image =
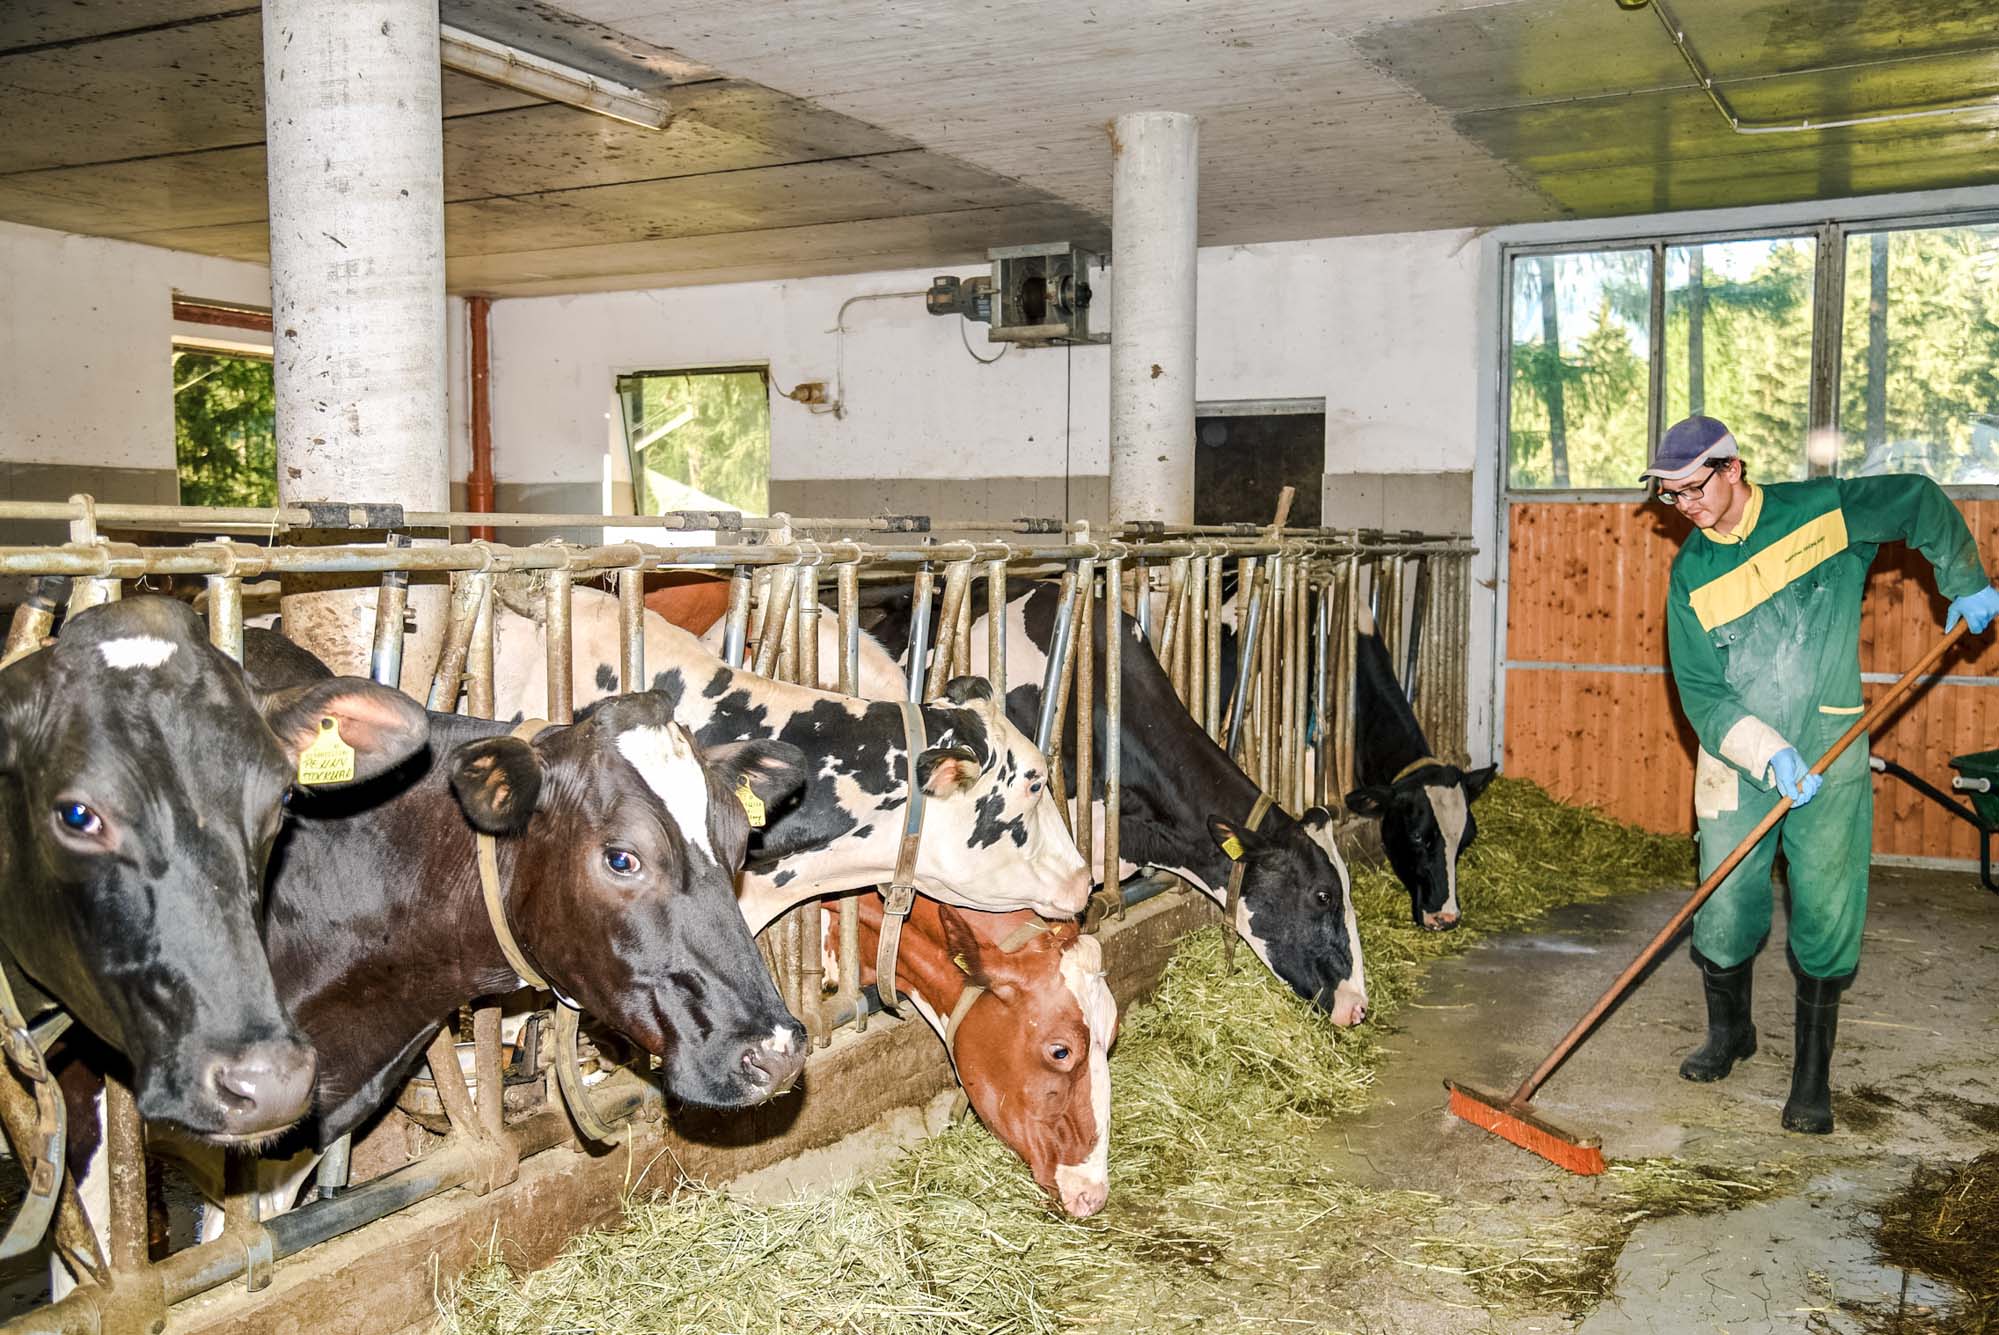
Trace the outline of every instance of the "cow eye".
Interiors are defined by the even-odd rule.
[[[635,876],[642,868],[643,864],[636,854],[627,849],[619,848],[611,848],[604,851],[604,860],[607,867],[615,874],[625,877]]]
[[[57,818],[65,828],[76,833],[92,836],[100,834],[103,829],[103,820],[92,808],[80,802],[66,802],[57,804],[56,810]]]
[[[1332,904],[1332,897],[1329,891],[1322,889],[1316,891],[1314,897],[1318,906],[1322,908],[1329,908]]]
[[[1057,1042],[1049,1047],[1050,1058],[1058,1063],[1067,1061],[1071,1055],[1071,1049],[1065,1044]]]
[[[1030,795],[1038,795],[1043,791],[1044,785],[1042,781],[1038,780],[1033,780],[1028,785],[1027,790]]]

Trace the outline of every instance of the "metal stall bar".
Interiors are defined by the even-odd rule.
[[[1080,576],[1078,592],[1079,608],[1074,655],[1075,765],[1076,774],[1075,811],[1072,827],[1074,839],[1085,866],[1091,865],[1094,848],[1093,805],[1095,750],[1095,701],[1096,571],[1087,567]],[[1116,590],[1109,590],[1109,605],[1116,606]]]
[[[839,971],[832,1009],[835,1014],[852,1014],[856,1032],[865,1032],[868,1018],[866,1008],[860,1004],[861,951],[857,900],[851,894],[841,898],[838,905]],[[859,661],[859,565],[850,563],[839,566],[836,571],[840,655],[838,667],[838,690],[849,695],[858,695]]]
[[[954,675],[960,641],[958,626],[968,601],[972,572],[972,561],[954,561],[946,567],[935,645],[928,667],[926,684],[918,698],[927,700],[941,697],[946,682]],[[922,660],[912,654],[911,663],[912,682],[923,673]],[[927,610],[927,599],[919,592],[918,602]]]
[[[1218,553],[1207,558],[1207,594],[1209,617],[1206,629],[1206,695],[1199,713],[1201,722],[1212,739],[1220,744],[1224,738],[1221,696],[1221,647],[1224,606],[1223,588],[1227,557]]]
[[[1111,892],[1114,916],[1123,918],[1125,906],[1120,887],[1120,843],[1122,731],[1122,667],[1124,647],[1121,592],[1123,580],[1123,559],[1113,555],[1105,561],[1106,599],[1104,642],[1104,703],[1106,722],[1104,741],[1104,812],[1101,883]],[[1084,825],[1089,825],[1088,790],[1085,786]],[[1146,591],[1140,586],[1139,595],[1143,602]]]
[[[617,573],[617,589],[620,617],[620,690],[630,693],[647,689],[648,683],[645,664],[646,625],[644,599],[644,572],[641,565]]]
[[[930,648],[931,621],[934,587],[934,573],[927,559],[914,574],[907,688],[907,698],[911,701],[923,701]]]
[[[1006,666],[1008,581],[1007,564],[1003,558],[987,562],[988,678],[999,706],[1004,711],[1007,686]]]
[[[793,1012],[806,1024],[809,1042],[816,1047],[830,1043],[831,1032],[824,993],[824,917],[821,902],[816,898],[799,905],[790,916],[797,922],[794,961],[798,1007]],[[814,563],[798,567],[795,577],[794,603],[797,620],[796,679],[815,688],[819,686],[819,566]]]

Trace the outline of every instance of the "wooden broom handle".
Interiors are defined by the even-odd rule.
[[[1789,798],[1782,798],[1698,887],[1693,894],[1516,1091],[1510,1101],[1516,1105],[1527,1102],[1645,970],[1664,952],[1681,929],[1763,837],[1773,828],[1792,805]],[[1913,666],[1833,743],[1811,768],[1810,774],[1823,774],[1853,742],[1895,708],[1967,631],[1963,621],[1939,640],[1917,664]]]

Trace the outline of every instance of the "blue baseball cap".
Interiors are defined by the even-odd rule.
[[[1640,475],[1640,479],[1655,478],[1669,482],[1685,479],[1701,467],[1739,456],[1737,443],[1726,425],[1711,417],[1694,414],[1675,424],[1663,436],[1653,464]]]

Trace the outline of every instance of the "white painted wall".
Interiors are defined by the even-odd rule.
[[[926,269],[809,280],[498,301],[493,306],[495,475],[511,482],[580,482],[599,476],[614,433],[612,383],[619,372],[768,363],[780,388],[822,379],[843,402],[844,416],[776,399],[772,417],[772,474],[777,479],[1101,475],[1108,469],[1107,348],[1011,350],[990,366],[972,360],[956,323],[927,315],[920,294],[932,275]],[[1438,232],[1205,249],[1200,255],[1197,395],[1201,400],[1324,397],[1328,405],[1328,472],[1447,471],[1471,467],[1476,404],[1477,249],[1467,232]],[[980,326],[967,326],[971,346],[982,358],[995,355]],[[850,299],[893,291],[919,294],[883,300]]]
[[[270,283],[264,267],[0,222],[0,414],[0,457],[10,461],[106,467],[169,469],[174,466],[171,372],[171,302],[174,291],[212,300],[268,304]]]

